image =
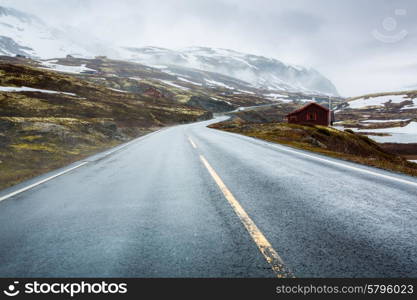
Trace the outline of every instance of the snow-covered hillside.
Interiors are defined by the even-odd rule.
[[[367,135],[372,139],[380,143],[417,143],[417,90],[404,91],[385,93],[379,93],[364,95],[349,99],[345,102],[337,106],[336,111],[337,129],[343,129],[348,128],[356,132]]]
[[[156,47],[134,48],[120,48],[116,46],[104,44],[94,37],[85,32],[69,27],[56,28],[49,25],[36,16],[10,8],[0,7],[0,55],[7,55],[11,56],[20,55],[41,59],[61,58],[70,55],[77,57],[90,58],[101,55],[123,60],[127,60],[153,66],[168,74],[173,75],[207,86],[221,87],[246,91],[250,93],[261,89],[263,93],[292,92],[314,95],[337,95],[337,90],[329,80],[313,69],[284,63],[275,59],[237,52],[232,50],[203,47],[192,47],[179,50],[172,50]]]
[[[46,58],[63,57],[69,54],[84,57],[91,57],[95,54],[73,41],[67,32],[49,26],[37,17],[11,8],[0,7],[0,55],[21,55],[38,58]]]
[[[400,109],[404,110],[409,109],[417,109],[417,99],[410,98],[410,96],[406,94],[401,94],[399,95],[388,95],[368,96],[360,98],[347,102],[347,106],[344,108],[359,109],[363,109],[369,107],[383,107],[387,104],[392,103],[392,104],[407,103]]]
[[[203,47],[192,47],[179,50],[173,50],[156,47],[146,47],[142,48],[122,48],[122,56],[126,59],[137,62],[151,64],[157,67],[165,68],[171,66],[178,66],[198,69],[206,71],[215,72],[236,78],[250,83],[253,87],[271,90],[282,90],[292,92],[303,92],[307,93],[337,95],[337,91],[334,85],[326,78],[314,69],[293,65],[286,64],[276,59],[242,53],[233,50]]]

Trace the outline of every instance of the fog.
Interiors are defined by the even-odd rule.
[[[160,1],[106,0],[2,0],[0,4],[16,8],[36,15],[54,26],[71,26],[86,34],[96,36],[110,45],[139,47],[150,45],[171,48],[179,48],[191,46],[205,46],[226,48],[276,58],[285,62],[313,67],[332,80],[342,96],[350,96],[373,92],[417,88],[417,58],[414,54],[416,49],[417,1],[409,0],[390,1],[386,0],[339,1],[321,0],[259,0],[255,1],[243,0],[213,0],[209,1],[195,0]]]

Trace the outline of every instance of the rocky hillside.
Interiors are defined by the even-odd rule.
[[[42,58],[65,57],[67,54],[85,57],[94,57],[94,55],[117,55],[117,51],[96,39],[95,37],[87,36],[70,27],[62,28],[56,28],[46,23],[38,17],[15,9],[0,6],[0,55],[22,55],[35,58]]]
[[[231,50],[202,47],[193,47],[180,50],[172,50],[156,47],[134,48],[121,48],[115,45],[109,45],[101,42],[96,37],[80,32],[68,26],[57,28],[49,25],[38,17],[12,8],[0,7],[0,55],[14,56],[18,55],[36,59],[51,59],[62,58],[68,55],[83,59],[92,59],[97,56],[105,55],[115,59],[134,62],[149,66],[170,78],[179,82],[170,85],[174,87],[186,85],[184,89],[190,86],[194,89],[200,87],[204,89],[222,89],[235,94],[255,95],[271,100],[276,100],[289,95],[296,95],[301,98],[310,99],[314,97],[337,96],[337,91],[333,84],[316,70],[295,65],[290,65],[275,59],[243,53]]]
[[[133,61],[150,64],[163,68],[167,68],[171,73],[176,71],[172,66],[177,66],[196,69],[218,73],[238,79],[248,83],[252,86],[260,89],[321,94],[338,95],[336,88],[331,82],[317,71],[313,69],[294,65],[286,64],[278,60],[271,58],[243,53],[227,49],[223,49],[204,47],[192,47],[179,50],[174,50],[156,47],[146,47],[142,48],[124,48],[124,54],[122,51],[122,57]]]
[[[383,147],[394,153],[402,154],[412,160],[417,160],[417,122],[417,90],[397,92],[385,93],[376,93],[348,99],[343,103],[337,107],[335,124],[339,129],[349,128],[358,133],[369,136],[376,141],[384,144]]]
[[[230,111],[242,106],[249,106],[273,103],[275,100],[258,93],[247,91],[241,91],[228,87],[213,85],[206,85],[198,81],[201,76],[207,78],[216,78],[221,75],[224,81],[237,81],[224,75],[194,70],[191,74],[179,76],[159,69],[136,63],[110,59],[103,57],[99,57],[92,59],[69,57],[49,60],[36,61],[25,59],[19,59],[20,62],[34,66],[72,75],[105,87],[151,97],[168,102],[186,104],[193,107],[197,107],[214,112],[221,112]]]
[[[386,128],[400,126],[405,126],[413,121],[417,121],[417,91],[403,91],[405,92],[378,93],[361,96],[348,99],[336,108],[339,125],[351,128],[371,129],[382,128]]]
[[[223,130],[286,145],[293,147],[355,162],[380,168],[404,173],[410,175],[417,176],[417,164],[408,161],[400,156],[388,152],[379,146],[379,144],[365,136],[356,134],[352,131],[341,131],[333,128],[320,126],[304,126],[292,124],[272,122],[268,123],[254,123],[248,122],[239,117],[234,117],[230,120],[212,125],[211,128]]]
[[[119,144],[163,126],[200,120],[210,118],[211,114],[203,110],[164,100],[132,93],[118,91],[87,81],[76,76],[49,71],[29,66],[25,63],[17,63],[18,59],[3,57],[0,61],[0,189],[44,172],[61,166],[106,148]]]
[[[265,123],[286,122],[286,115],[295,110],[305,105],[305,102],[292,101],[290,102],[281,102],[275,103],[271,105],[264,105],[255,107],[251,107],[247,109],[240,109],[236,111],[229,113],[232,117],[236,117],[246,122],[251,123]]]
[[[161,99],[182,103],[214,112],[225,112],[234,110],[238,108],[277,103],[305,103],[313,100],[322,103],[328,103],[328,96],[310,95],[297,92],[273,92],[246,86],[239,80],[221,74],[192,69],[186,69],[175,67],[176,70],[182,70],[180,75],[170,72],[163,68],[156,68],[137,63],[111,59],[104,57],[98,57],[91,59],[69,57],[46,60],[34,61],[26,59],[19,59],[20,62],[64,73],[75,75],[86,80],[111,88],[141,94],[149,94]],[[338,97],[331,97],[335,104],[342,103],[345,99]]]

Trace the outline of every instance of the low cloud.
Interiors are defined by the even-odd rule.
[[[348,96],[390,89],[401,89],[416,82],[417,70],[412,67],[416,62],[412,55],[415,51],[417,23],[417,2],[413,0],[365,0],[361,1],[301,0],[222,0],[205,1],[201,0],[152,1],[122,0],[117,1],[87,0],[3,0],[0,4],[17,8],[35,14],[55,26],[61,25],[71,26],[82,32],[93,35],[110,44],[126,46],[139,46],[152,45],[173,48],[179,48],[196,45],[227,48],[276,58],[288,62],[314,67],[333,81],[342,95]],[[389,38],[385,40],[380,36]]]

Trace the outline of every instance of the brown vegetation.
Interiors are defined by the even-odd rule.
[[[382,148],[377,143],[365,136],[355,134],[351,132],[346,132],[327,127],[319,126],[305,126],[283,123],[248,123],[239,118],[233,118],[232,120],[210,125],[211,128],[223,130],[230,132],[237,133],[297,148],[314,152],[379,168],[403,173],[417,177],[417,164],[409,162],[405,159],[397,155],[389,153]]]
[[[9,61],[0,64],[0,86],[30,87],[74,94],[31,92],[0,92],[0,189],[82,158],[167,125],[190,122],[210,118],[211,114],[203,110],[147,96],[131,93],[114,91],[104,86],[89,82],[77,77],[39,69],[21,64],[13,64]]]

